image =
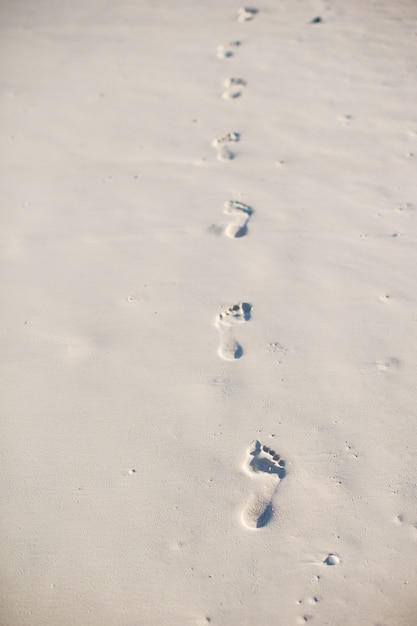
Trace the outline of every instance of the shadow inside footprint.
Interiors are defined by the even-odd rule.
[[[233,224],[229,225],[226,230],[226,232],[227,236],[233,239],[236,238],[244,237],[247,233],[248,229],[247,227],[247,223],[246,223],[241,226]]]
[[[251,311],[252,307],[251,304],[244,302],[241,305],[241,307],[243,311],[245,321],[249,321],[251,317]],[[239,305],[234,305],[237,306]]]
[[[233,361],[239,359],[243,356],[243,348],[238,342],[234,340],[232,336],[227,333],[223,338],[223,339],[218,351],[220,356],[224,359],[229,361]]]
[[[242,357],[243,355],[243,350],[242,346],[238,345],[237,345],[234,352],[234,359],[238,359]]]
[[[239,238],[245,236],[247,233],[247,224],[245,224],[235,232],[234,236],[235,238]]]
[[[273,510],[272,503],[269,503],[269,504],[264,511],[257,520],[256,523],[256,528],[261,528],[265,526],[269,523],[273,516]]]

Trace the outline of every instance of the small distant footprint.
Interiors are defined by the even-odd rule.
[[[242,22],[249,21],[253,20],[259,11],[258,9],[254,8],[245,7],[241,7],[238,12],[238,21]]]
[[[397,210],[400,212],[406,211],[407,212],[415,211],[414,210],[414,206],[410,203],[405,203],[401,205],[400,205]]]
[[[243,89],[247,84],[246,80],[242,78],[231,78],[224,81],[225,90],[222,95],[223,99],[230,100],[235,99],[241,96],[243,92]]]
[[[243,349],[233,336],[233,325],[245,322],[250,320],[252,307],[249,303],[243,302],[229,307],[224,311],[217,315],[215,323],[221,335],[221,342],[218,351],[219,355],[226,360],[232,361],[241,357],[243,353]]]
[[[225,232],[228,237],[233,239],[242,237],[247,234],[247,229],[250,218],[253,213],[253,209],[249,206],[239,201],[235,201],[227,201],[224,206],[224,213],[235,217],[235,220],[227,227]]]
[[[234,159],[235,155],[229,148],[228,143],[235,143],[240,141],[240,134],[235,132],[231,132],[220,138],[213,140],[212,145],[216,148],[217,152],[217,159],[222,161]]]
[[[286,474],[285,463],[275,451],[255,440],[249,450],[244,466],[245,471],[256,480],[257,486],[254,493],[246,504],[241,516],[242,523],[251,530],[255,530],[265,526],[269,522],[273,515],[273,499],[279,484]]]
[[[382,371],[387,371],[394,370],[400,368],[401,364],[401,362],[398,358],[394,357],[389,357],[384,360],[378,361],[376,364],[377,368]]]
[[[233,56],[235,52],[235,49],[241,45],[241,41],[231,41],[227,43],[219,45],[217,48],[217,57],[220,58],[229,58]]]

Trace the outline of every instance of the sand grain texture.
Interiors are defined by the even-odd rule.
[[[4,2],[0,15],[2,349],[1,596],[0,623],[9,626],[247,626],[255,624],[342,626],[414,626],[416,622],[416,431],[417,221],[416,3],[410,0],[370,2],[267,2],[242,10],[229,0],[198,2],[103,1]],[[218,315],[241,303],[250,303],[250,318],[218,329]],[[266,447],[253,477],[241,469],[253,440]],[[274,458],[276,452],[285,460],[285,479]]]

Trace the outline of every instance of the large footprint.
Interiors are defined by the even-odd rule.
[[[252,307],[249,303],[243,302],[229,307],[224,311],[218,314],[216,318],[215,324],[221,335],[221,341],[218,352],[223,359],[232,361],[241,357],[243,353],[243,350],[239,343],[234,339],[233,332],[233,325],[245,322],[250,320]]]
[[[253,210],[250,206],[239,201],[235,201],[227,201],[224,206],[224,213],[232,216],[236,219],[226,228],[226,235],[231,238],[239,238],[245,236],[247,232],[248,223],[253,212]]]
[[[247,458],[244,465],[244,469],[256,482],[256,489],[246,504],[242,512],[241,517],[242,522],[248,529],[255,530],[263,527],[270,521],[273,516],[273,500],[279,484],[286,474],[285,463],[275,451],[255,440],[248,451]]]

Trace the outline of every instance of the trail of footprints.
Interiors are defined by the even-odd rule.
[[[238,40],[233,40],[224,44],[220,44],[217,48],[217,57],[221,59],[233,57],[236,51],[236,50],[242,43]],[[256,8],[242,7],[238,11],[238,16],[237,18],[239,22],[244,22],[251,21],[255,18],[259,11]]]
[[[254,530],[262,528],[274,517],[275,497],[280,483],[286,474],[285,463],[275,451],[255,440],[248,450],[243,468],[253,481],[253,490],[241,513],[241,522],[247,529]],[[251,319],[252,304],[246,302],[240,302],[222,310],[216,317],[215,325],[219,332],[220,340],[218,355],[226,361],[234,361],[242,357],[244,352],[242,347],[235,337],[236,328]],[[224,203],[224,213],[232,218],[225,230],[225,235],[231,239],[239,239],[247,234],[249,222],[253,213],[252,207],[240,201],[230,200]],[[231,132],[213,140],[212,144],[216,151],[218,161],[228,161],[235,158],[234,144],[240,141],[240,133]],[[230,78],[224,81],[223,100],[234,100],[242,95],[248,83],[242,78]],[[240,41],[231,41],[218,47],[216,55],[220,58],[228,58],[233,56],[240,45]],[[238,10],[238,22],[253,21],[259,9],[244,7]]]
[[[234,326],[239,323],[250,319],[251,304],[241,303],[231,306],[216,317],[215,324],[220,334],[220,344],[218,352],[223,359],[231,361],[238,359],[243,355],[243,349],[234,336]],[[253,213],[253,209],[245,203],[235,200],[228,200],[224,206],[224,213],[233,218],[225,230],[225,235],[231,239],[238,239],[243,237],[247,234],[249,221]],[[218,161],[232,161],[236,155],[234,145],[240,141],[240,132],[230,132],[225,135],[216,138],[211,142],[216,151]],[[247,84],[246,80],[242,78],[228,78],[223,82],[224,90],[222,96],[224,100],[233,100],[241,96]],[[217,56],[223,60],[233,56],[241,44],[240,40],[232,40],[225,44],[218,45]],[[258,9],[250,7],[241,7],[238,11],[237,18],[239,22],[245,22],[252,21],[258,13]]]

